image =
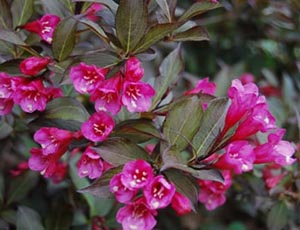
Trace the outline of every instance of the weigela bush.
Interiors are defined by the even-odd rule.
[[[225,203],[226,195],[236,177],[244,173],[252,173],[258,164],[268,164],[261,172],[270,190],[285,176],[280,171],[282,167],[291,165],[296,161],[294,144],[282,139],[285,130],[277,126],[275,118],[270,111],[265,97],[260,92],[251,75],[246,74],[232,81],[226,95],[216,95],[216,84],[207,78],[198,80],[195,87],[176,91],[176,83],[180,84],[180,73],[184,70],[180,42],[208,40],[207,31],[194,20],[196,16],[222,6],[218,1],[198,1],[179,14],[175,11],[176,1],[152,1],[132,0],[111,1],[67,1],[67,5],[57,1],[26,0],[19,16],[13,11],[13,21],[0,28],[0,40],[18,51],[9,53],[0,60],[4,63],[14,62],[19,70],[0,72],[0,107],[1,123],[10,124],[11,131],[1,136],[7,138],[20,135],[24,132],[34,141],[23,162],[11,172],[16,178],[29,170],[40,172],[42,176],[60,184],[67,182],[67,187],[75,193],[79,190],[88,203],[90,218],[102,215],[95,211],[98,205],[90,194],[102,198],[115,199],[115,220],[125,229],[131,230],[138,229],[150,230],[155,228],[160,209],[171,207],[177,215],[183,215],[196,210],[200,201],[208,211],[213,210]],[[157,77],[151,76],[144,67],[154,58],[157,46],[168,42],[177,47],[165,57],[159,65]],[[37,214],[32,209],[25,208],[25,212]],[[29,12],[26,4],[36,7]],[[17,124],[27,127],[21,131]],[[257,138],[261,134],[266,138]]]

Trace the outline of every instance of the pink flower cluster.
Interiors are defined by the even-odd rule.
[[[56,28],[61,21],[60,17],[56,15],[52,14],[46,14],[41,17],[41,18],[23,25],[24,26],[21,27],[30,32],[35,33],[44,41],[48,43],[48,44],[52,44],[53,40],[54,33]],[[98,3],[93,3],[84,13],[85,17],[92,21],[98,20],[97,19],[96,13],[102,9],[104,9],[102,5]]]
[[[139,159],[137,160],[131,161],[125,164],[121,173],[115,175],[110,182],[110,190],[115,196],[118,201],[125,204],[125,207],[120,208],[117,214],[117,221],[122,224],[123,229],[140,229],[149,230],[153,229],[156,224],[155,216],[157,215],[157,209],[166,208],[169,204],[175,209],[178,214],[184,214],[191,211],[191,207],[188,199],[176,191],[175,186],[162,175],[154,175],[152,167],[148,162]],[[138,192],[142,189],[143,195]]]
[[[225,119],[225,125],[218,140],[221,142],[228,132],[234,132],[222,150],[209,156],[205,161],[213,167],[222,171],[226,182],[219,188],[220,182],[204,181],[198,181],[201,188],[199,197],[199,201],[205,204],[207,209],[211,210],[224,203],[226,198],[224,194],[231,184],[231,175],[244,173],[253,170],[254,164],[261,164],[274,163],[281,166],[291,165],[297,160],[293,158],[295,150],[294,146],[290,142],[282,140],[285,130],[278,128],[275,123],[275,119],[270,112],[264,96],[259,95],[258,87],[253,82],[253,78],[248,74],[242,76],[242,82],[237,79],[232,81],[232,84],[228,91],[228,95],[231,103],[227,111]],[[195,89],[185,92],[186,95],[190,94],[201,93],[213,95],[216,86],[206,78],[199,81]],[[274,186],[282,176],[276,176],[272,179],[270,178],[272,174],[264,174],[269,176],[266,183],[268,187]],[[255,137],[258,132],[266,133],[268,140],[264,143],[259,143]],[[224,185],[224,189],[218,189],[222,187]],[[203,105],[204,109],[208,106]]]
[[[84,94],[91,94],[91,101],[95,102],[95,109],[98,113],[104,111],[113,115],[117,114],[120,110],[122,106],[126,106],[129,112],[145,112],[151,107],[151,98],[155,95],[155,90],[148,84],[141,81],[144,74],[144,71],[140,64],[139,60],[134,57],[130,57],[126,62],[123,73],[119,72],[112,77],[107,79],[104,78],[110,69],[102,68],[92,65],[88,65],[84,63],[72,67],[70,71],[70,77],[77,92]]]
[[[41,111],[45,110],[47,102],[48,102],[54,98],[60,97],[62,96],[62,92],[60,88],[53,87],[43,80],[43,78],[38,76],[39,73],[45,70],[50,61],[50,58],[36,57],[30,57],[23,60],[20,64],[20,71],[24,74],[31,77],[19,77],[15,76],[13,77],[3,72],[0,73],[0,115],[10,114],[14,104],[20,105],[23,111],[28,113],[32,113],[36,111]]]

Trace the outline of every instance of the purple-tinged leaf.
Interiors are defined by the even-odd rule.
[[[31,17],[34,11],[34,0],[14,0],[11,7],[11,10],[13,18],[13,26],[16,27],[25,24]]]
[[[9,5],[6,0],[0,0],[0,29],[8,29],[12,28],[12,17]]]
[[[147,13],[147,6],[144,0],[121,0],[117,11],[116,18],[116,33],[119,40],[125,52],[127,53],[133,50],[140,41],[144,35],[146,31],[147,27],[148,14]]]
[[[218,8],[223,6],[219,3],[215,3],[209,0],[204,1],[206,2],[199,2],[195,3],[191,6],[190,7],[179,19],[179,21],[186,21],[194,17],[195,16],[197,16],[206,12],[217,8]]]
[[[94,147],[93,149],[98,152],[101,157],[106,161],[113,165],[114,166],[119,166],[124,164],[131,160],[142,159],[148,161],[150,161],[150,157],[148,153],[142,148],[136,144],[127,139],[118,137],[111,137],[101,143],[98,147]]]
[[[185,31],[177,33],[172,36],[171,40],[176,41],[181,41],[179,42],[188,41],[198,41],[209,40],[209,36],[207,30],[203,27],[199,26],[195,26]]]
[[[27,46],[27,45],[22,39],[17,32],[11,31],[13,30],[8,30],[0,29],[0,40],[2,40],[9,43],[21,46]]]
[[[41,218],[38,212],[28,207],[24,206],[19,206],[18,208],[16,221],[17,219],[16,225],[17,229],[26,229],[43,230],[44,228],[42,224]]]

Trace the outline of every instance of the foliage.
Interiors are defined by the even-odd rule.
[[[220,1],[213,0],[193,1],[159,0],[92,0],[0,0],[0,159],[0,229],[11,229],[118,229],[122,228],[159,229],[256,229],[260,228],[287,229],[300,227],[299,218],[296,214],[299,207],[299,158],[299,86],[299,8],[299,1]],[[213,83],[207,78],[200,79],[196,76],[215,75]]]

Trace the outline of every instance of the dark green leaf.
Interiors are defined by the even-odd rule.
[[[120,0],[119,8],[118,8],[116,16],[116,30],[117,36],[122,45],[123,49],[128,53],[128,52],[133,50],[139,42],[144,35],[147,28],[147,18],[148,16],[147,11],[147,7],[144,0]]]
[[[120,62],[120,60],[115,54],[108,52],[87,52],[83,55],[78,56],[78,57],[81,61],[86,63],[90,65],[94,64],[95,65],[105,68],[106,67],[110,67],[115,65]]]
[[[191,202],[194,211],[195,211],[198,203],[199,185],[198,187],[197,181],[193,178],[183,173],[182,171],[174,169],[170,169],[165,171],[164,172],[164,173],[169,180],[175,184],[176,190],[177,191],[187,197]]]
[[[229,103],[227,98],[218,98],[211,101],[207,109],[204,113],[201,120],[201,124],[199,129],[192,141],[192,144],[195,151],[195,155],[198,157],[208,154],[213,147],[217,140],[224,126],[225,118],[227,111]]]
[[[49,230],[67,230],[71,229],[73,214],[72,205],[71,207],[68,203],[67,205],[63,200],[59,200],[59,202],[56,201],[51,210],[47,212],[47,217],[45,222],[46,228],[44,229]],[[53,200],[52,203],[53,205]]]
[[[179,151],[183,150],[190,144],[193,137],[198,130],[200,125],[202,113],[203,114],[201,101],[197,95],[186,97],[183,98],[172,106],[167,116],[163,126],[163,132],[166,139],[171,146],[175,145]]]
[[[34,7],[34,0],[14,0],[12,4],[11,8],[13,19],[13,26],[16,27],[24,24],[29,20],[33,13]]]
[[[12,44],[23,46],[26,46],[26,42],[25,44],[23,41],[17,32],[16,32],[9,30],[0,29],[0,40],[2,40]]]
[[[39,213],[32,209],[25,206],[20,206],[18,207],[17,216],[17,220],[16,224],[17,230],[44,230]]]
[[[209,40],[209,38],[207,30],[205,28],[198,26],[196,26],[192,28],[185,31],[174,34],[171,39],[174,41],[198,41]]]
[[[13,128],[7,123],[5,122],[1,122],[0,125],[0,139],[3,139],[7,137],[13,132]]]
[[[0,71],[2,72],[6,72],[12,75],[16,75],[21,73],[20,72],[19,66],[22,60],[23,59],[11,59],[13,60],[9,60],[0,64]]]
[[[8,192],[7,204],[11,204],[11,203],[20,201],[25,198],[28,194],[37,184],[39,177],[39,176],[36,172],[30,171],[29,171],[25,173],[12,180],[9,187]]]
[[[41,0],[42,4],[43,4],[44,12],[46,13],[50,13],[58,16],[62,18],[63,18],[70,15],[71,12],[68,9],[62,2],[61,0],[50,0],[52,1],[46,0]]]
[[[144,149],[132,142],[124,138],[112,137],[113,138],[109,138],[103,142],[97,147],[94,148],[101,156],[104,160],[115,166],[119,166],[124,164],[131,160],[142,159],[143,159],[149,162],[150,158],[148,154]]]
[[[281,201],[280,201],[274,205],[271,209],[267,217],[267,224],[269,229],[272,230],[280,230],[284,228],[287,225],[288,221],[288,211],[287,207],[285,203]]]
[[[120,172],[121,172],[123,167],[115,167],[117,168],[113,168],[105,172],[102,176],[87,187],[80,189],[79,192],[84,193],[89,193],[96,196],[103,198],[112,198],[115,196],[110,192],[109,185],[110,181],[113,176]]]
[[[11,12],[9,6],[9,5],[6,0],[0,0],[0,29],[8,29],[12,28],[12,17]]]
[[[159,24],[152,27],[150,29],[135,47],[133,52],[135,53],[139,53],[144,51],[151,47],[154,44],[161,40],[176,29],[182,24],[178,23],[166,23],[164,24]]]
[[[218,170],[210,169],[204,169],[198,170],[188,166],[181,156],[179,151],[175,148],[173,147],[169,148],[168,148],[164,151],[162,156],[164,164],[161,168],[161,172],[171,168],[179,170],[189,174],[194,177],[198,179],[207,180],[217,181],[223,183],[224,179],[222,175]]]
[[[107,37],[103,29],[96,23],[92,21],[85,18],[80,18],[82,19],[78,19],[78,21],[86,26],[94,33],[99,37],[108,43],[109,42]]]
[[[162,10],[165,15],[167,18],[170,23],[172,20],[172,16],[169,8],[168,1],[166,0],[156,0],[157,3]]]
[[[120,123],[115,127],[114,132],[114,136],[117,136],[127,138],[134,142],[144,142],[154,137],[159,138],[160,138],[160,134],[159,132],[151,120],[143,119],[137,119],[135,120],[128,120]]]
[[[116,3],[112,0],[72,0],[72,2],[91,2],[100,3],[106,6],[112,10],[112,12],[116,12],[118,8],[118,4]]]
[[[76,39],[76,28],[77,22],[74,18],[70,17],[63,19],[58,25],[54,33],[53,40],[52,48],[54,56],[57,60],[61,61],[68,57],[68,56],[72,51],[75,45]]]
[[[15,225],[16,223],[17,213],[18,212],[12,209],[8,209],[6,210],[1,211],[0,216],[1,216],[1,220],[2,219],[8,223],[13,224]]]
[[[74,131],[80,129],[81,123],[89,118],[89,114],[81,103],[75,99],[70,97],[62,97],[53,100],[48,103],[46,109],[43,113],[35,123],[39,123],[46,124],[50,126],[55,126],[59,128],[66,129]]]
[[[183,63],[181,55],[181,50],[179,45],[174,51],[173,51],[164,59],[159,68],[160,73],[160,77],[156,78],[155,85],[156,94],[152,100],[152,104],[151,109],[154,109],[160,102],[163,97],[167,91],[172,85],[176,83],[179,78],[179,73],[182,71],[183,67]]]
[[[208,11],[218,8],[222,6],[220,3],[214,3],[210,1],[206,1],[204,2],[198,2],[193,4],[179,19],[179,21],[186,21],[190,19],[195,16],[197,16]]]
[[[4,178],[2,173],[0,173],[0,205],[2,206],[4,198],[5,188],[5,183]]]

